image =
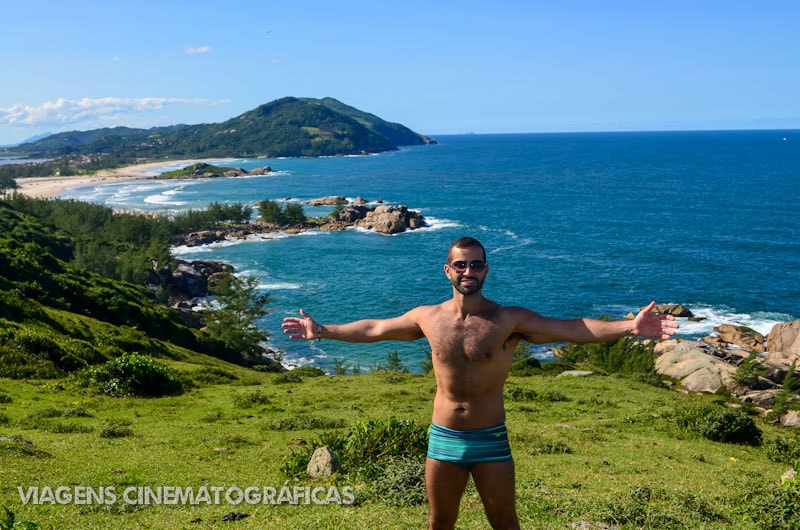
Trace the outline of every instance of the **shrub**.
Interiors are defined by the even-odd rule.
[[[299,383],[303,382],[302,375],[294,370],[290,370],[279,375],[274,379],[274,384]]]
[[[539,393],[532,389],[522,387],[514,385],[509,385],[504,392],[504,397],[507,401],[518,402],[534,401],[553,402],[557,402],[568,401],[568,398],[561,392],[554,390],[548,390],[543,393]]]
[[[128,422],[118,420],[114,421],[113,420],[106,423],[101,429],[99,435],[102,438],[119,438],[131,436],[133,435],[133,431],[129,426]]]
[[[213,423],[222,420],[223,416],[222,412],[218,411],[212,411],[214,412],[209,412],[204,415],[200,417],[200,421],[207,423]]]
[[[166,395],[177,395],[183,393],[183,386],[181,382],[164,364],[158,363],[148,357],[134,353],[125,355],[107,362],[100,367],[90,370],[88,377],[91,384],[103,393],[115,397],[127,396],[158,397]]]
[[[79,433],[89,433],[93,431],[92,427],[75,422],[53,422],[48,425],[47,430],[52,433],[62,434]]]
[[[752,523],[762,530],[797,530],[800,526],[797,519],[797,515],[800,511],[800,495],[789,487],[785,487],[775,484],[765,484],[761,481],[754,481],[753,485],[741,488],[741,498],[737,505],[743,519]]]
[[[234,406],[238,408],[250,408],[257,405],[265,405],[270,404],[270,397],[258,390],[250,393],[235,396],[233,402]]]
[[[763,375],[765,368],[760,360],[759,360],[757,352],[754,351],[738,366],[731,378],[733,382],[743,386],[749,387],[754,385],[758,380],[759,376]]]
[[[184,379],[196,384],[208,385],[221,384],[229,384],[238,379],[238,376],[224,369],[213,366],[205,366],[200,369],[184,375]]]
[[[510,374],[516,376],[530,376],[541,372],[542,366],[539,360],[534,357],[526,357],[521,359],[520,359],[513,362],[510,370]]]
[[[586,362],[609,373],[617,373],[628,376],[639,374],[651,374],[661,382],[655,369],[654,342],[644,343],[632,337],[625,337],[605,343],[596,343],[579,345],[571,343],[559,349],[558,356],[561,361],[571,364]]]
[[[344,472],[370,482],[374,481],[381,473],[390,460],[399,459],[423,460],[427,449],[427,427],[418,424],[413,420],[401,420],[393,418],[388,421],[375,420],[364,423],[359,423],[347,433],[332,433],[323,436],[301,452],[293,453],[292,457],[281,470],[292,478],[303,473],[315,449],[322,446],[328,446],[337,457]]]
[[[309,366],[302,366],[292,370],[292,372],[298,375],[306,377],[320,377],[325,375],[325,372],[321,369],[317,367]]]
[[[375,371],[381,371],[397,373],[408,373],[409,371],[401,361],[399,352],[395,350],[395,351],[388,353],[386,357],[386,363],[382,363],[376,362],[372,369]]]
[[[424,504],[427,500],[425,484],[425,467],[422,459],[402,458],[389,458],[384,464],[380,466],[380,470],[370,484],[370,492],[374,498],[395,506],[410,506]]]
[[[762,443],[762,431],[758,428],[753,419],[742,410],[729,408],[718,405],[703,403],[690,403],[677,407],[673,415],[678,427],[697,433],[710,440],[719,442],[743,444],[757,446]]]
[[[796,461],[800,461],[800,435],[793,438],[776,438],[765,441],[763,446],[766,455],[770,460],[778,463],[791,464]]]
[[[508,401],[521,402],[530,401],[534,401],[539,397],[536,391],[532,389],[524,388],[517,386],[508,386],[504,392],[504,398]]]

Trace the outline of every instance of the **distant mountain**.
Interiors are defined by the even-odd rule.
[[[285,157],[345,155],[375,153],[394,150],[403,145],[423,145],[434,141],[399,124],[388,122],[376,116],[346,105],[332,98],[319,99],[286,97],[260,106],[222,123],[191,125],[177,125],[144,129],[121,127],[59,133],[46,138],[18,146],[14,151],[52,156],[105,154],[118,158],[184,157],[189,158],[216,157]]]
[[[14,144],[0,145],[0,149],[4,149],[13,148],[17,146],[22,144],[34,142],[41,139],[46,138],[54,133],[49,132],[45,132],[47,133],[40,134],[26,139],[20,142]]]

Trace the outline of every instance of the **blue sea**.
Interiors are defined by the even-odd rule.
[[[715,324],[745,324],[765,334],[777,323],[800,318],[800,131],[728,131],[438,136],[438,145],[410,147],[373,156],[225,161],[217,164],[250,169],[269,164],[276,174],[230,179],[132,181],[72,189],[64,197],[103,203],[116,209],[172,212],[202,208],[212,201],[254,204],[263,199],[301,201],[335,195],[405,205],[422,213],[430,226],[391,237],[361,230],[267,234],[200,248],[175,248],[175,254],[182,259],[220,260],[233,264],[240,274],[258,277],[262,289],[271,295],[271,313],[260,324],[271,333],[270,346],[285,352],[285,361],[295,365],[315,365],[329,371],[343,359],[367,372],[396,350],[407,367],[415,372],[425,357],[426,341],[367,344],[287,341],[280,330],[281,320],[303,308],[323,324],[395,316],[421,304],[436,304],[452,294],[442,268],[450,241],[465,235],[477,237],[487,248],[491,270],[483,291],[500,304],[525,306],[546,315],[561,318],[610,316],[618,319],[651,301],[683,304],[704,321],[682,321],[681,335],[690,339],[712,333]],[[539,346],[533,352],[543,359],[551,358],[550,346]],[[324,216],[330,209],[305,207],[306,215]]]

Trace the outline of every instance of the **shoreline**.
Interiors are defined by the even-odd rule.
[[[226,161],[232,159],[184,159],[145,163],[104,170],[95,173],[74,176],[30,177],[16,179],[17,188],[8,191],[15,191],[34,198],[57,198],[73,188],[97,183],[106,184],[129,181],[152,179],[156,178],[164,171],[158,171],[165,167],[182,164],[187,165],[200,162],[215,162]]]

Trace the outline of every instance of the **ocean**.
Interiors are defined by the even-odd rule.
[[[426,341],[365,344],[289,341],[281,334],[280,321],[303,308],[321,323],[341,323],[357,319],[393,317],[422,304],[436,304],[452,295],[443,267],[449,242],[466,235],[477,237],[486,246],[491,269],[484,288],[485,295],[501,304],[525,306],[548,316],[562,318],[611,316],[619,319],[651,301],[683,304],[704,321],[681,320],[680,336],[693,339],[712,333],[714,326],[724,323],[748,325],[766,335],[774,324],[800,318],[800,131],[728,131],[720,132],[664,132],[460,135],[437,136],[438,145],[409,147],[373,156],[225,161],[222,165],[250,169],[270,164],[276,174],[229,179],[132,181],[71,189],[63,197],[96,202],[120,209],[172,212],[202,208],[213,201],[255,204],[263,199],[301,201],[335,195],[408,206],[423,213],[430,226],[393,236],[358,230],[267,234],[199,248],[175,248],[179,258],[217,260],[233,264],[239,274],[258,277],[261,289],[271,294],[270,313],[260,324],[271,333],[270,347],[283,351],[286,363],[315,366],[328,371],[345,361],[367,372],[395,351],[408,369],[418,371],[427,347]],[[537,358],[552,359],[551,345],[532,349]],[[304,206],[307,216],[326,215],[330,208]]]

